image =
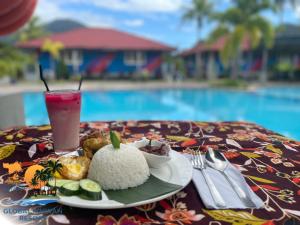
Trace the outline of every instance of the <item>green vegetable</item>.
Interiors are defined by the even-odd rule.
[[[110,139],[112,144],[115,149],[119,149],[120,147],[120,140],[116,133],[114,131],[110,131]]]
[[[141,185],[135,187],[122,190],[106,190],[105,193],[108,197],[110,200],[114,200],[121,203],[128,204],[140,201],[144,201],[145,200],[163,195],[177,190],[182,188],[182,186],[166,182],[155,177],[155,176],[151,175],[147,181]]]
[[[102,197],[101,192],[101,188],[99,184],[94,181],[93,181],[89,179],[82,179],[84,180],[80,180],[79,186],[80,186],[81,197],[82,197],[89,200],[101,200]]]
[[[60,187],[64,185],[65,183],[70,182],[71,182],[71,180],[63,179],[56,179],[56,186],[55,183],[55,179],[50,179],[48,182],[49,186],[53,187],[57,186],[55,187]]]
[[[59,190],[62,194],[67,196],[78,195],[80,193],[79,188],[80,190],[79,183],[78,181],[71,181],[69,182],[68,182],[61,186]]]

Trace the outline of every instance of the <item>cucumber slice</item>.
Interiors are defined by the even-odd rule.
[[[96,182],[92,180],[88,179],[82,179],[84,180],[80,180],[79,184],[81,193],[81,197],[86,198],[84,199],[95,200],[101,200],[102,196],[101,192],[101,188],[99,184]]]
[[[71,181],[69,182],[68,182],[61,186],[60,189],[59,189],[62,194],[68,196],[74,195],[78,195],[80,191],[79,190],[79,182],[77,181]]]
[[[56,179],[56,187],[60,187],[64,185],[65,183],[70,182],[71,182],[71,180],[63,179]],[[54,179],[50,179],[48,182],[49,186],[54,187],[55,187],[55,181]]]

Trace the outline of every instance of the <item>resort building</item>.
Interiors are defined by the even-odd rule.
[[[300,30],[298,26],[290,25],[284,25],[276,34],[273,47],[267,51],[267,64],[268,80],[300,80]],[[223,64],[220,55],[220,53],[226,43],[226,37],[222,37],[214,43],[210,44],[199,42],[191,48],[184,51],[180,54],[184,60],[188,77],[194,77],[198,75],[197,70],[197,63],[200,63],[200,68],[202,68],[202,78],[223,77],[227,77],[230,73],[230,66],[226,67]],[[238,60],[240,75],[242,77],[249,80],[258,78],[263,68],[263,64],[264,50],[262,45],[256,49],[252,49],[249,41],[246,38],[241,45],[241,49],[242,51],[241,56]]]
[[[28,52],[36,53],[38,58],[44,69],[46,76],[54,78],[55,74],[60,73],[57,68],[60,68],[62,63],[66,68],[67,73],[71,76],[73,75],[84,74],[87,76],[98,78],[104,77],[115,78],[128,78],[132,76],[136,76],[143,75],[155,78],[159,78],[163,76],[163,60],[164,54],[168,54],[175,49],[172,47],[156,41],[124,32],[112,29],[96,28],[82,28],[66,32],[58,33],[43,38],[32,40],[18,45]],[[54,57],[50,52],[45,50],[43,46],[48,39],[54,44],[61,45],[60,56]]]

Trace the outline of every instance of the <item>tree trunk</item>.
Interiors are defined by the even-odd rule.
[[[208,62],[207,75],[207,79],[210,80],[214,80],[216,79],[215,64],[214,57],[214,53],[210,53]]]
[[[236,80],[238,76],[237,73],[237,59],[235,59],[232,61],[232,65],[231,68],[232,66],[231,71],[231,79],[235,80],[235,78]]]
[[[60,74],[57,74],[56,71],[56,61],[52,56],[51,59],[50,66],[53,74],[50,75],[52,75],[51,79],[60,79]]]
[[[200,49],[198,52],[196,50],[195,57],[195,62],[196,66],[195,71],[195,77],[198,78],[204,78],[202,57],[202,53]],[[201,18],[198,18],[197,23],[197,32],[198,38],[197,36],[198,42],[198,44],[201,48],[201,32],[202,22]]]
[[[241,56],[240,48],[239,50],[238,48],[236,55],[237,56],[233,59],[232,63],[231,78],[231,79],[236,80],[238,77],[240,73],[240,67],[239,60]]]
[[[196,52],[196,56],[195,54],[196,60],[196,68],[195,73],[196,71],[195,77],[199,78],[203,78],[203,74],[202,71],[203,73],[202,68],[203,68],[202,64],[203,66],[202,61],[202,56],[201,52]]]
[[[250,50],[247,54],[246,61],[247,62],[246,66],[247,64],[246,69],[244,75],[244,79],[246,80],[250,80],[251,68],[253,60],[253,52],[251,51]]]
[[[238,61],[238,57],[236,57],[236,58],[232,60],[231,73],[231,79],[235,80],[237,79],[239,74],[238,75],[239,71],[238,67],[239,67]]]
[[[260,82],[263,84],[267,82],[268,77],[267,72],[268,74],[268,50],[265,48],[264,47],[262,58],[262,68],[260,76]]]
[[[292,64],[292,70],[290,71],[289,78],[290,80],[294,80],[295,78],[295,68],[297,67],[298,59],[298,55],[294,54],[293,56],[291,66]]]

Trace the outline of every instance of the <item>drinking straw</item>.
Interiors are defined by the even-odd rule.
[[[42,80],[45,86],[47,91],[51,91],[50,90],[45,79],[44,80],[43,71],[41,64],[39,64],[40,79]]]
[[[82,89],[81,88],[82,83],[83,79],[83,78],[82,74],[80,78],[78,90]]]

